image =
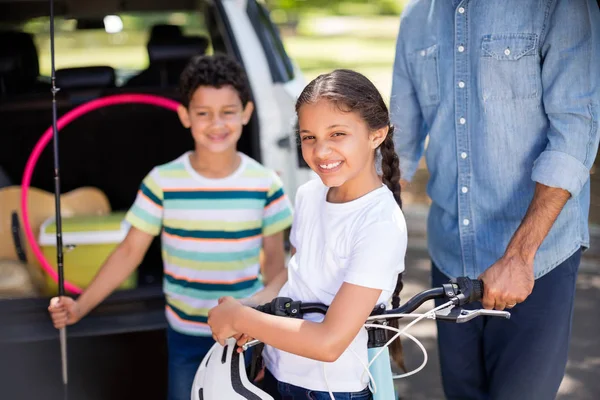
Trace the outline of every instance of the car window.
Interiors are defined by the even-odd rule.
[[[287,54],[280,37],[278,29],[272,21],[266,8],[254,0],[248,0],[247,12],[251,22],[258,36],[267,58],[271,74],[274,82],[286,82],[294,79],[294,71],[292,63]]]
[[[149,61],[147,46],[153,27],[159,26],[176,27],[185,36],[208,36],[203,15],[197,11],[182,11],[172,10],[163,12],[149,12],[121,13],[117,15],[108,15],[103,18],[81,19],[55,18],[56,69],[104,65],[114,67],[117,77],[117,86],[119,86],[136,73],[148,67]],[[28,21],[21,26],[22,31],[33,34],[39,56],[40,75],[50,76],[50,54],[49,17],[40,17]],[[173,30],[162,30],[161,34],[166,36],[173,34]]]

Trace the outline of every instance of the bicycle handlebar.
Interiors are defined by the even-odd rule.
[[[426,301],[445,298],[458,307],[482,299],[484,289],[482,280],[475,280],[465,277],[458,277],[439,287],[426,290],[417,294],[401,306],[395,309],[386,310],[385,304],[378,304],[371,313],[371,317],[380,316],[385,319],[385,315],[406,314],[414,311]],[[311,313],[325,314],[329,306],[319,303],[305,303],[285,297],[277,297],[268,303],[255,307],[259,311],[274,315],[296,318],[302,318],[304,314]],[[436,315],[439,319],[451,321],[462,322],[469,320],[478,315],[496,315],[508,318],[510,314],[505,312],[485,313],[491,310],[481,310],[477,313],[458,309],[454,309],[454,312]],[[393,318],[403,318],[399,316]]]

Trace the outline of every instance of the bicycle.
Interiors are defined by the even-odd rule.
[[[420,292],[398,308],[387,310],[385,304],[377,305],[364,325],[368,333],[368,354],[369,364],[364,366],[370,378],[369,384],[374,400],[388,400],[396,398],[393,380],[415,374],[424,368],[427,362],[427,353],[423,345],[414,337],[406,332],[411,326],[426,318],[437,319],[448,322],[464,323],[479,316],[489,316],[510,318],[510,312],[484,309],[470,310],[461,309],[463,305],[481,300],[483,293],[483,281],[460,277],[438,287]],[[216,399],[229,400],[237,399],[272,400],[272,397],[251,383],[256,371],[254,365],[247,370],[242,356],[238,353],[235,339],[228,339],[226,345],[215,344],[201,363],[195,377],[192,389],[192,400],[212,400]],[[424,355],[424,362],[416,369],[407,373],[394,376],[391,368],[388,346],[402,335],[417,343]],[[302,318],[304,314],[315,313],[326,314],[328,306],[318,303],[304,303],[283,297],[277,297],[268,303],[255,307],[259,311],[274,315],[293,318]],[[412,313],[426,301],[445,298],[446,302],[423,314]],[[416,318],[403,328],[395,328],[388,325],[389,319]],[[241,347],[245,350],[260,344],[259,340],[252,340]],[[391,339],[387,338],[386,330],[397,331]],[[212,358],[215,352],[218,357]],[[330,391],[331,399],[335,399]]]

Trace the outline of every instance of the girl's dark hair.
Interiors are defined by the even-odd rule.
[[[394,133],[394,128],[390,121],[388,109],[380,93],[371,81],[363,75],[355,71],[344,69],[337,69],[330,73],[320,75],[308,84],[301,93],[296,103],[296,113],[305,104],[314,103],[322,99],[326,99],[336,105],[341,111],[358,113],[371,131],[388,127],[388,133],[385,139],[379,147],[382,159],[382,179],[384,183],[391,191],[397,203],[401,208],[399,159],[396,153],[393,139]],[[392,357],[398,366],[405,370],[403,360],[401,343],[399,338],[393,342],[391,346]],[[397,308],[400,302],[399,296],[403,286],[402,275],[400,273],[392,298],[392,307]],[[387,331],[389,339],[396,333],[392,331]],[[397,320],[392,320],[391,325],[397,327]]]

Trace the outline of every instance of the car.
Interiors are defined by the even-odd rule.
[[[249,79],[256,111],[243,133],[238,149],[279,174],[289,195],[293,200],[296,187],[313,176],[300,154],[294,127],[294,102],[305,84],[302,73],[287,54],[276,27],[264,5],[254,0],[123,0],[117,1],[55,0],[57,109],[59,119],[99,99],[136,93],[178,101],[177,84],[179,73],[190,56],[200,53],[225,53],[237,59],[244,67]],[[162,291],[162,262],[158,237],[140,266],[135,287],[116,292],[79,323],[68,328],[69,396],[80,399],[164,399],[166,391],[166,360],[164,302]],[[126,210],[133,202],[141,181],[153,166],[170,161],[192,147],[193,141],[173,111],[146,104],[123,103],[93,110],[71,122],[60,131],[61,193],[65,194],[82,187],[95,187],[104,194],[112,210]],[[49,1],[0,0],[0,167],[13,187],[20,185],[33,148],[52,123],[51,88],[49,73]],[[9,399],[63,398],[58,331],[53,328],[47,312],[49,294],[38,296],[0,297],[0,397]],[[37,160],[30,185],[50,197],[54,193],[53,155],[49,144]],[[17,255],[19,238],[0,225],[0,245]],[[12,216],[6,201],[0,215],[7,225]],[[147,43],[139,40],[136,48],[122,44],[147,36]],[[79,42],[80,51],[66,51]],[[30,201],[30,209],[43,209]]]

